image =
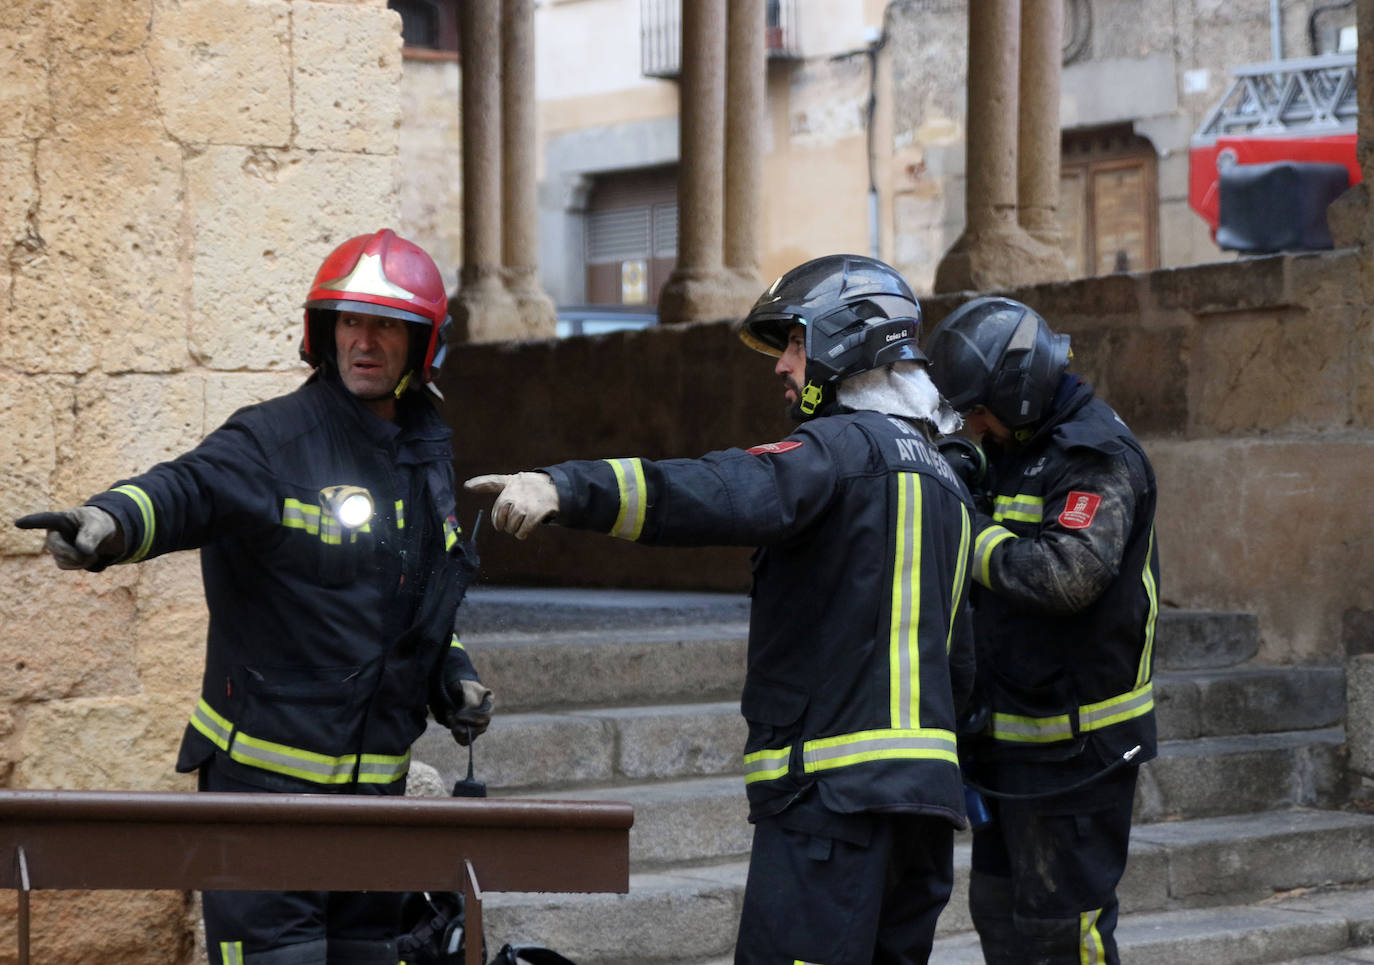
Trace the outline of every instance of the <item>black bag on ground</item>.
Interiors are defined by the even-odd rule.
[[[513,946],[507,943],[498,952],[490,965],[516,965],[520,962],[527,962],[531,965],[576,965],[573,962],[560,954],[542,946]]]
[[[402,922],[407,931],[397,937],[398,959],[406,965],[464,965],[466,941],[465,914],[463,894],[455,892],[413,892],[407,894],[402,904]],[[486,962],[486,946],[483,938],[482,961]]]

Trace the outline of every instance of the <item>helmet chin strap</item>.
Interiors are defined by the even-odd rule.
[[[404,391],[407,389],[414,375],[414,370],[409,370],[398,382],[393,392],[394,397],[399,400]]]
[[[800,412],[805,416],[812,416],[823,401],[823,388],[813,381],[808,380],[802,392],[799,402]]]

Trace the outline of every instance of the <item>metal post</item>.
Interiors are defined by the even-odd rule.
[[[18,885],[17,894],[18,916],[17,928],[18,942],[18,965],[29,965],[30,899],[31,886],[24,847],[20,844],[16,850]]]
[[[465,872],[463,881],[465,928],[465,965],[483,965],[482,947],[484,939],[481,902],[481,890],[470,860],[464,859]]]

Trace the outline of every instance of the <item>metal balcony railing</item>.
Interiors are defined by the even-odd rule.
[[[681,71],[682,25],[681,20],[682,0],[641,0],[641,72],[646,76],[676,80]],[[798,0],[765,0],[765,45],[768,57],[774,59],[797,59],[801,57]]]

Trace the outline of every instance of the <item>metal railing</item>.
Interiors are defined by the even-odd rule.
[[[645,76],[674,79],[681,74],[682,25],[681,20],[682,0],[641,0],[641,71]],[[765,45],[768,58],[797,59],[801,57],[798,0],[765,0]]]
[[[482,891],[628,892],[629,836],[634,810],[626,803],[479,799],[432,799],[343,795],[42,791],[0,791],[0,886],[18,891],[18,965],[29,965],[30,896],[32,891],[74,889],[463,891],[469,934],[482,935]],[[468,942],[465,965],[479,965],[482,942]]]
[[[1209,141],[1219,136],[1238,134],[1319,133],[1354,132],[1358,115],[1355,75],[1356,64],[1354,54],[1338,54],[1241,66],[1234,70],[1231,83],[1222,99],[1203,121],[1194,137],[1194,143]]]

